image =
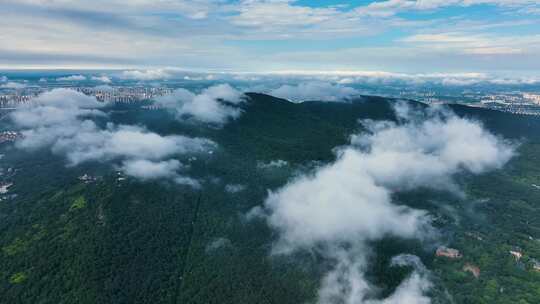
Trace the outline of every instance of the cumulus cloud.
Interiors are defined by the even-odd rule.
[[[9,79],[5,76],[0,76],[0,82],[7,82],[8,80]]]
[[[92,76],[91,79],[93,81],[101,82],[106,83],[111,83],[112,81],[110,77],[103,75],[101,76]]]
[[[106,105],[99,102],[94,98],[69,89],[56,89],[45,93],[31,100],[31,104],[20,106],[16,111],[11,114],[13,121],[19,126],[26,128],[40,128],[62,124],[71,124],[78,120],[80,117],[92,115],[105,115],[99,109]]]
[[[22,138],[15,143],[17,147],[23,149],[36,149],[46,147],[50,147],[53,153],[64,155],[71,166],[90,161],[122,161],[121,169],[127,174],[145,180],[161,178],[169,178],[179,183],[196,186],[197,182],[176,173],[184,167],[180,162],[172,158],[176,155],[201,152],[216,145],[209,140],[200,138],[193,138],[177,135],[162,136],[138,126],[115,125],[109,122],[105,128],[100,128],[90,117],[107,116],[101,109],[106,105],[98,101],[94,98],[69,89],[57,89],[41,95],[33,99],[31,105],[23,105],[11,114],[11,118],[15,125],[21,128]]]
[[[26,85],[22,83],[14,82],[13,82],[10,81],[0,85],[0,88],[13,89],[21,89],[26,87]],[[7,77],[6,80],[7,82]]]
[[[297,85],[284,85],[276,89],[271,90],[269,93],[270,95],[286,99],[297,102],[313,100],[332,101],[342,101],[353,96],[361,93],[356,89],[338,84],[333,84],[326,82],[305,82]]]
[[[376,291],[364,275],[369,257],[369,242],[379,240],[389,236],[409,239],[414,238],[424,240],[433,236],[430,216],[427,212],[396,204],[392,200],[392,193],[425,187],[446,190],[456,190],[453,177],[461,172],[477,174],[502,167],[514,154],[512,145],[485,130],[478,122],[458,117],[448,111],[440,109],[423,110],[412,108],[407,104],[401,103],[396,106],[398,122],[380,121],[361,121],[367,132],[353,135],[349,146],[340,149],[335,162],[319,168],[311,174],[297,177],[282,188],[269,193],[263,208],[254,209],[251,213],[265,218],[269,226],[279,232],[279,238],[272,251],[277,254],[288,254],[301,250],[315,250],[333,262],[334,266],[322,280],[319,292],[319,303],[429,303],[426,293],[430,286],[429,280],[418,269],[402,282],[393,295],[383,300],[374,300],[370,298]],[[403,257],[395,261],[396,265],[403,262]]]
[[[83,81],[87,80],[86,76],[82,75],[70,75],[72,76],[60,77],[55,80],[60,81],[72,81],[74,82],[79,81]]]
[[[167,178],[175,175],[180,168],[182,164],[177,160],[172,160],[155,162],[144,159],[140,159],[136,160],[131,160],[123,162],[123,168],[125,173],[132,176],[138,177],[142,179]]]
[[[111,160],[119,158],[123,158],[136,159],[141,158],[153,160],[159,160],[177,154],[185,154],[191,152],[200,152],[211,146],[211,142],[207,140],[176,135],[164,136],[155,133],[149,132],[138,126],[126,126],[122,125],[118,126],[110,125],[106,130],[98,130],[93,126],[89,124],[88,128],[79,128],[78,133],[68,137],[57,139],[52,148],[56,151],[65,151],[66,155],[71,163],[75,165],[85,161],[100,160]]]
[[[126,79],[146,81],[155,80],[166,79],[172,77],[171,73],[163,69],[152,69],[148,70],[133,70],[123,71],[120,76],[121,78]]]
[[[172,94],[160,97],[156,99],[156,105],[160,106],[174,113],[180,119],[191,118],[202,122],[218,124],[222,124],[229,120],[238,118],[243,111],[237,106],[246,101],[245,97],[241,92],[226,84],[222,84],[207,88],[199,94],[195,94],[185,89],[177,89]]]
[[[196,188],[200,188],[200,182],[189,177],[179,175],[178,171],[182,170],[184,166],[180,161],[173,159],[162,161],[155,161],[144,159],[131,159],[123,162],[121,168],[126,174],[143,180],[166,179],[170,179],[179,184],[188,185]]]

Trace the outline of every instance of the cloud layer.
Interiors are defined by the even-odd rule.
[[[90,117],[105,117],[106,113],[101,110],[105,105],[94,98],[69,89],[56,89],[43,94],[32,100],[32,104],[21,106],[11,114],[12,121],[22,130],[23,138],[16,143],[17,147],[23,149],[36,149],[46,147],[50,147],[53,152],[60,155],[65,155],[70,165],[75,165],[89,161],[120,161],[122,170],[127,174],[144,180],[162,178],[170,178],[180,183],[197,185],[196,181],[179,175],[178,171],[183,168],[180,162],[172,158],[177,155],[201,152],[216,145],[209,140],[176,135],[164,136],[148,131],[141,127],[137,126],[115,125],[109,122],[105,128],[100,128]]]
[[[163,69],[151,69],[147,70],[131,70],[123,71],[120,76],[121,78],[126,79],[146,81],[153,80],[158,80],[165,79],[171,77],[171,74],[167,71]]]
[[[7,89],[22,89],[26,87],[26,85],[22,83],[9,81],[10,82],[8,82],[1,84],[0,83],[0,88]]]
[[[359,91],[355,89],[337,84],[331,84],[327,82],[319,82],[313,81],[311,82],[304,82],[297,85],[283,85],[276,89],[271,90],[269,93],[270,95],[286,99],[297,102],[313,100],[334,101],[342,101],[355,95],[359,95]]]
[[[72,75],[70,76],[60,77],[56,79],[57,81],[66,82],[70,82],[83,81],[87,80],[86,76],[82,75]]]
[[[190,72],[183,70],[169,68],[154,70],[140,70],[141,73],[154,75],[159,79],[170,81],[209,81],[209,83],[232,83],[243,91],[260,92],[287,99],[294,102],[309,100],[340,101],[362,94],[397,94],[404,89],[406,90],[418,88],[426,89],[430,86],[435,86],[434,91],[439,89],[468,88],[472,86],[476,86],[483,90],[511,86],[530,87],[533,91],[540,82],[540,77],[530,75],[521,77],[507,77],[494,73],[469,72],[465,73],[396,73],[380,71],[365,71],[327,70],[323,71],[293,70],[274,71],[258,73],[214,73]],[[115,77],[122,77],[121,74],[114,74]],[[172,108],[179,106],[172,102]],[[402,88],[408,85],[412,88]]]
[[[286,254],[300,250],[316,250],[334,262],[334,267],[322,280],[318,303],[430,303],[424,294],[430,285],[425,276],[416,271],[398,287],[394,295],[381,301],[369,300],[375,289],[364,276],[370,249],[367,241],[376,241],[388,236],[425,239],[432,231],[430,216],[425,211],[395,204],[392,200],[392,193],[425,187],[446,190],[456,190],[452,177],[462,171],[478,174],[501,167],[513,156],[513,149],[511,145],[488,132],[477,122],[458,117],[444,110],[428,110],[424,113],[403,103],[396,106],[396,112],[399,122],[384,122],[366,121],[361,122],[368,132],[352,135],[350,146],[340,149],[336,162],[317,169],[313,174],[296,178],[281,189],[270,193],[262,209],[253,209],[252,214],[263,214],[269,226],[280,233],[273,252]]]

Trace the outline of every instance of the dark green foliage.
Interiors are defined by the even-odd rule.
[[[164,134],[184,134],[210,138],[220,146],[213,155],[198,155],[187,174],[204,181],[203,189],[199,190],[164,182],[139,182],[133,179],[119,181],[110,164],[90,163],[66,169],[65,160],[46,151],[22,152],[7,145],[0,146],[1,153],[5,154],[0,166],[16,168],[11,190],[17,197],[0,202],[0,303],[304,303],[314,299],[326,262],[320,257],[300,254],[290,257],[276,257],[269,254],[275,235],[262,221],[246,221],[244,215],[252,208],[262,204],[269,190],[282,186],[298,172],[307,172],[318,164],[331,162],[335,157],[331,149],[348,143],[349,134],[362,130],[358,119],[394,119],[389,100],[369,96],[349,103],[310,102],[295,104],[261,94],[249,94],[250,100],[243,108],[245,114],[221,128],[181,122],[163,111],[147,111],[136,108],[115,109],[109,116],[116,123],[147,125],[150,130]],[[458,114],[474,117],[498,134],[520,142],[519,155],[503,170],[477,177],[460,176],[458,181],[468,196],[464,199],[447,193],[421,190],[397,195],[395,199],[404,204],[429,210],[435,218],[443,241],[463,252],[464,258],[457,261],[434,257],[434,247],[427,248],[417,241],[388,239],[375,244],[368,276],[373,283],[381,287],[380,297],[390,294],[412,269],[389,267],[389,261],[394,254],[407,253],[418,254],[434,274],[434,303],[477,303],[538,303],[540,296],[540,273],[532,269],[532,258],[540,259],[540,191],[530,185],[540,183],[540,123],[537,119],[463,107],[453,107]],[[462,269],[466,262],[479,266],[482,274],[477,279]],[[290,166],[260,169],[260,165],[274,160],[285,160]],[[223,189],[226,184],[246,185],[245,190],[230,194]],[[85,184],[76,178],[85,173],[100,177],[96,182]],[[518,263],[508,254],[516,246],[525,253]]]

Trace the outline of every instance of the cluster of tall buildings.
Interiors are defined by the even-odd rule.
[[[34,94],[28,95],[24,95],[16,93],[12,94],[6,95],[0,95],[0,108],[9,108],[14,107],[20,104],[28,103],[35,96]]]
[[[173,89],[158,87],[107,87],[101,88],[97,87],[72,87],[72,89],[90,96],[94,96],[98,101],[116,103],[134,103],[153,99],[154,98],[172,93]],[[39,90],[21,90],[4,92],[0,97],[0,108],[12,108],[18,105],[30,102],[31,99],[46,91],[48,88],[42,88]]]
[[[13,131],[2,131],[4,132],[0,132],[0,144],[6,142],[14,142],[14,141],[22,136],[19,132]]]
[[[540,106],[540,94],[524,93],[523,95],[523,99],[524,98],[530,101],[530,102]]]
[[[107,87],[103,89],[90,87],[83,87],[74,89],[87,95],[96,97],[97,101],[120,103],[130,103],[148,100],[150,100],[154,98],[172,93],[173,90],[168,88],[154,87]]]

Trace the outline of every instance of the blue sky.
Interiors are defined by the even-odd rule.
[[[494,73],[508,75],[536,75],[540,69],[540,0],[383,0],[379,1],[297,0],[245,0],[237,1],[215,0],[137,0],[131,1],[109,0],[1,0],[0,5],[0,40],[0,68],[148,68],[173,67],[199,71],[271,72],[282,71],[382,71],[398,73]]]

